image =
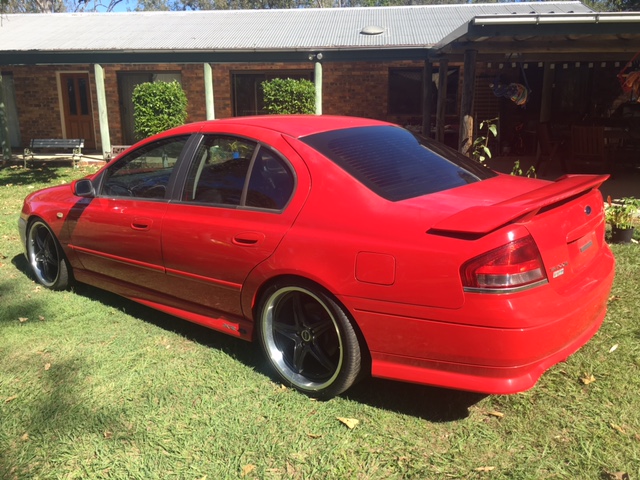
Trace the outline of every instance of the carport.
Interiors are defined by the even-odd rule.
[[[544,69],[542,85],[539,122],[549,122],[551,118],[552,90],[554,86],[554,66],[559,65],[561,69],[569,62],[575,65],[586,64],[587,68],[596,68],[603,62],[618,62],[622,59],[627,59],[631,62],[640,49],[640,13],[578,13],[568,12],[563,14],[554,13],[540,14],[484,15],[476,17],[448,35],[431,49],[425,69],[431,68],[430,63],[464,62],[464,78],[461,97],[460,120],[460,151],[467,153],[473,143],[474,129],[474,103],[476,92],[476,68],[479,63],[489,64],[518,63],[528,62],[542,64]],[[425,94],[425,119],[433,108],[428,100],[433,96]],[[436,135],[441,141],[443,126],[439,121]],[[441,90],[438,105],[442,103]],[[442,118],[439,112],[437,118]]]

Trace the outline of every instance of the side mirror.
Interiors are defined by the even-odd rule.
[[[95,197],[95,190],[92,182],[88,179],[81,179],[76,181],[73,188],[74,194],[77,196],[85,198],[91,198]]]

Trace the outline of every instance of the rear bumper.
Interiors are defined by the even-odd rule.
[[[342,299],[351,310],[364,336],[372,357],[372,375],[377,377],[492,394],[516,393],[533,387],[544,371],[567,358],[587,342],[597,331],[603,322],[614,274],[614,258],[606,246],[601,259],[571,289],[558,292],[548,285],[512,295],[467,294],[464,306],[458,310],[433,309],[353,298]]]
[[[585,344],[597,331],[601,325],[605,315],[604,311],[599,319],[592,323],[589,328],[562,349],[549,356],[527,365],[497,367],[445,362],[372,352],[372,375],[376,377],[491,394],[510,394],[524,391],[532,388],[544,372],[556,364],[563,361]],[[524,343],[526,334],[521,338]]]

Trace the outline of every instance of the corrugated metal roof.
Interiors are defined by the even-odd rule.
[[[541,2],[353,8],[168,12],[21,14],[3,15],[0,30],[0,52],[42,52],[141,51],[261,51],[372,48],[404,48],[432,46],[457,28],[479,15],[530,14],[564,14],[592,12],[580,2],[564,2]],[[359,33],[365,26],[379,26],[385,30],[381,35],[367,35]]]

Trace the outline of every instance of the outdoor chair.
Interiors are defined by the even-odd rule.
[[[538,144],[535,168],[537,172],[540,172],[540,166],[544,163],[546,164],[544,170],[545,171],[540,173],[545,176],[550,166],[553,162],[557,151],[562,142],[552,140],[548,122],[542,122],[538,124],[537,131],[537,136]],[[560,160],[563,172],[567,173],[567,166],[564,157],[561,157]]]
[[[572,161],[577,164],[588,165],[594,165],[598,167],[603,171],[606,171],[608,166],[608,157],[605,142],[604,127],[600,126],[591,126],[573,125],[571,129]]]

